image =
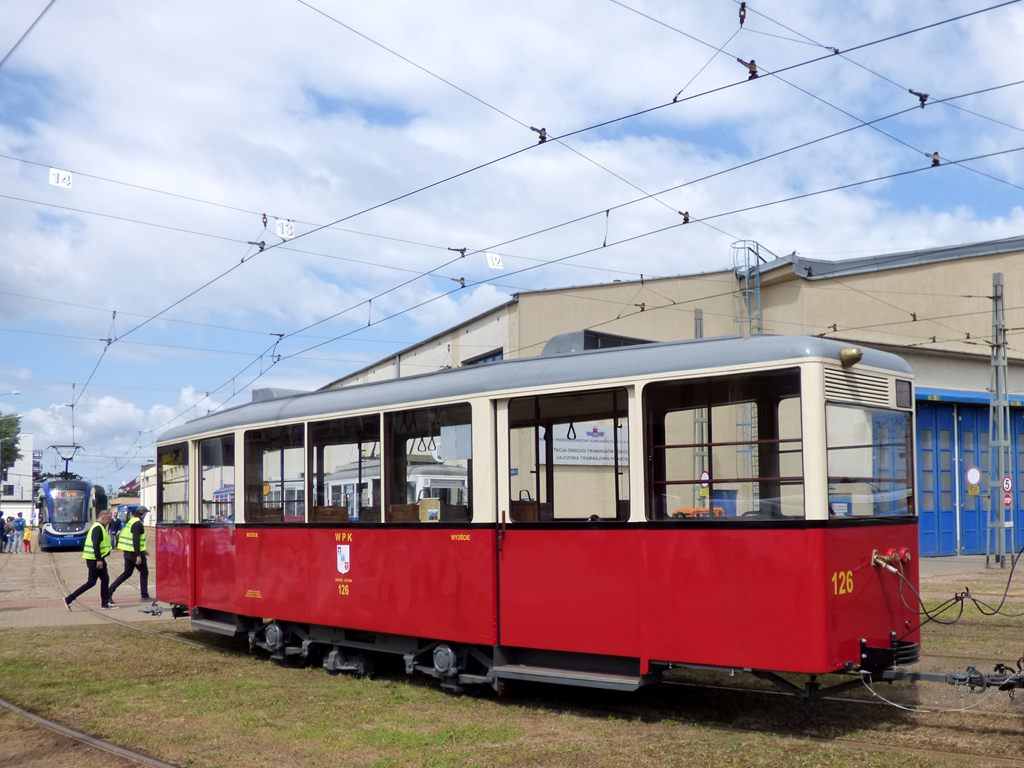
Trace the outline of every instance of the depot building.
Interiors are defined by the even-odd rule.
[[[1024,236],[1000,240],[838,261],[806,259],[795,254],[779,258],[752,241],[733,245],[731,269],[716,272],[522,292],[503,304],[326,386],[339,387],[503,359],[539,355],[553,337],[570,333],[557,342],[579,350],[632,343],[755,333],[821,336],[892,352],[907,360],[915,372],[917,449],[915,461],[922,556],[994,553],[995,536],[986,537],[991,505],[1004,509],[1003,478],[992,478],[989,442],[989,402],[993,384],[992,345],[996,294],[1001,292],[1006,329],[1010,404],[1009,515],[1012,521],[1006,544],[1016,550],[1024,546],[1024,280]],[[981,470],[980,492],[968,483],[967,473],[973,466]]]

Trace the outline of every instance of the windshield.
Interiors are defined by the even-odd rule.
[[[892,515],[914,515],[912,475],[912,434],[911,413],[905,412],[830,404],[826,405],[830,516],[835,518]]]
[[[87,499],[87,494],[85,490],[69,489],[52,489],[51,494],[53,509],[51,523],[80,523],[86,521]]]

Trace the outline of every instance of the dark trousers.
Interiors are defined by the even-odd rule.
[[[130,577],[137,568],[140,579],[140,591],[142,599],[146,600],[150,599],[148,587],[148,565],[144,555],[130,552],[124,552],[124,571],[114,582],[110,588],[109,593],[111,598],[120,585]]]
[[[86,560],[88,568],[88,578],[86,582],[76,590],[67,598],[67,602],[70,603],[89,590],[96,584],[97,580],[100,582],[101,604],[105,606],[109,604],[110,597],[109,588],[109,579],[106,562],[102,560]],[[96,567],[98,562],[103,562],[104,566],[101,568]]]

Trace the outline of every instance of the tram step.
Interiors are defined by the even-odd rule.
[[[559,683],[579,686],[626,691],[635,691],[645,684],[644,677],[637,675],[624,675],[609,673],[590,672],[574,670],[513,664],[492,667],[494,676],[499,679],[520,680],[551,683]]]
[[[191,627],[194,629],[223,635],[233,637],[240,632],[234,623],[230,624],[207,619],[203,619],[191,618]]]

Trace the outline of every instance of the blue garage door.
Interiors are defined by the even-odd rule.
[[[953,450],[954,410],[953,405],[917,402],[917,415],[918,449],[917,453],[918,479],[920,552],[922,556],[957,555],[956,511],[954,507]]]
[[[986,407],[959,405],[959,429],[960,459],[957,476],[963,478],[967,468],[977,465],[982,471],[982,494],[989,491],[991,456],[989,441],[989,409]],[[987,529],[987,516],[982,495],[968,497],[966,483],[961,481],[960,510],[961,554],[983,554],[985,550],[984,533]],[[989,547],[995,547],[992,541]]]

